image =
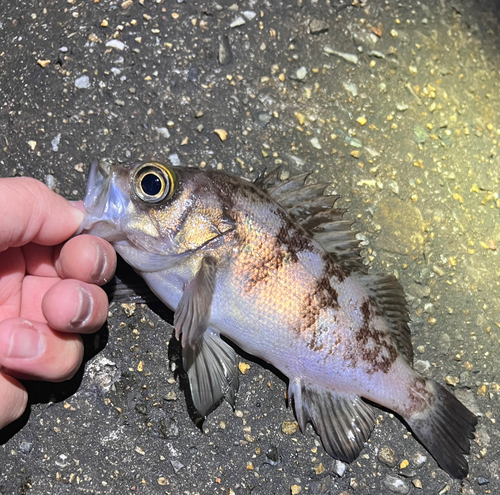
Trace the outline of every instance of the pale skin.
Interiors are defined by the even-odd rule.
[[[0,288],[0,429],[20,417],[26,408],[28,396],[19,379],[44,380],[58,382],[71,378],[81,365],[83,354],[83,345],[80,335],[95,332],[105,323],[108,310],[108,299],[101,286],[111,279],[116,267],[116,255],[111,245],[102,239],[92,236],[71,237],[77,230],[83,218],[82,203],[72,204],[50,190],[42,183],[29,178],[0,179]]]

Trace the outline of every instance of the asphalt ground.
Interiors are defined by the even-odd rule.
[[[377,410],[378,425],[357,461],[347,466],[327,456],[311,427],[303,436],[285,399],[286,384],[280,376],[251,356],[241,356],[241,384],[234,412],[224,403],[201,425],[197,425],[184,395],[178,365],[178,347],[172,337],[171,314],[158,306],[112,304],[107,327],[87,339],[85,364],[73,380],[60,384],[29,384],[31,403],[26,415],[0,433],[0,494],[124,493],[171,494],[467,494],[500,493],[499,468],[500,315],[499,311],[500,175],[500,8],[496,1],[341,1],[138,1],[78,0],[24,1],[3,0],[0,5],[0,176],[35,176],[69,199],[82,199],[90,161],[105,157],[121,163],[150,159],[199,167],[218,168],[250,179],[280,164],[285,175],[311,171],[313,180],[327,180],[355,223],[373,270],[398,275],[408,297],[417,369],[447,386],[480,417],[476,440],[472,442],[469,477],[461,483],[448,477],[402,423],[387,411]]]

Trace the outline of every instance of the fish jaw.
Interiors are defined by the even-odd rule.
[[[85,216],[77,234],[85,234],[94,235],[105,239],[112,243],[118,241],[126,239],[124,232],[120,228],[121,219],[127,210],[128,204],[130,202],[120,189],[117,174],[113,167],[108,161],[92,161],[89,174],[84,202]]]

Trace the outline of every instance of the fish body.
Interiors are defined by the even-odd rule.
[[[142,276],[152,291],[175,312],[174,327],[183,349],[183,363],[188,375],[194,406],[205,416],[225,397],[233,406],[238,386],[237,358],[234,349],[220,338],[222,334],[245,351],[267,361],[289,378],[289,395],[302,431],[310,420],[321,438],[325,448],[332,456],[351,463],[357,457],[374,426],[373,410],[362,398],[381,405],[401,415],[440,464],[452,476],[463,479],[469,470],[463,454],[468,452],[477,418],[437,382],[423,377],[412,368],[413,357],[405,298],[401,286],[391,275],[369,275],[363,265],[354,232],[334,205],[336,197],[323,194],[324,184],[305,184],[305,175],[281,182],[272,174],[253,183],[216,171],[168,166],[153,162],[124,167],[104,163],[92,165],[85,203],[87,215],[81,230],[110,240],[119,254]]]

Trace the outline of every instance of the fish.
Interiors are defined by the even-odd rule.
[[[372,274],[365,265],[352,223],[343,217],[345,212],[335,206],[338,196],[326,193],[327,184],[311,181],[307,173],[281,180],[279,171],[261,174],[253,183],[220,171],[168,165],[154,161],[122,165],[103,160],[91,164],[84,203],[86,214],[79,233],[97,235],[109,241],[121,257],[142,277],[151,290],[166,306],[174,310],[174,332],[182,347],[182,358],[194,406],[204,418],[225,399],[234,408],[239,381],[237,352],[226,340],[248,353],[269,363],[288,378],[288,398],[303,433],[309,421],[321,439],[326,453],[349,464],[357,458],[376,425],[372,403],[397,413],[445,471],[453,478],[462,479],[468,475],[467,458],[478,419],[451,392],[431,378],[424,377],[414,369],[407,305],[402,286],[392,274]]]

